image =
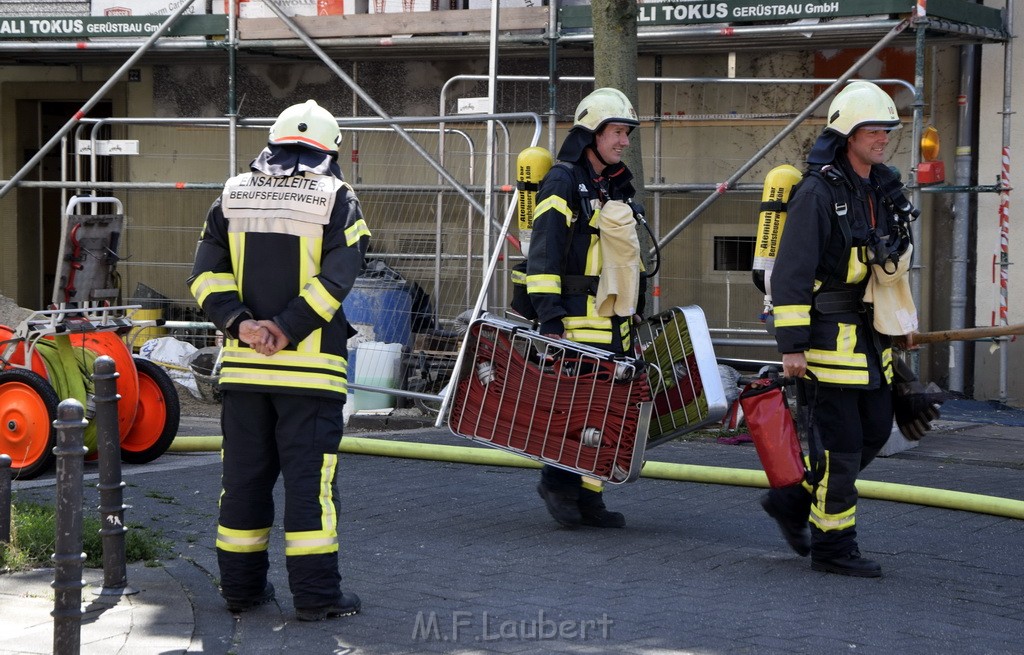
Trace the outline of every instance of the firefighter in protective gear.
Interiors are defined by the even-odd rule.
[[[908,215],[898,176],[884,164],[890,131],[900,125],[894,102],[877,85],[857,80],[841,90],[829,107],[826,126],[808,156],[808,172],[789,200],[787,222],[772,275],[776,337],[786,377],[803,377],[808,370],[817,376],[812,412],[824,447],[823,462],[811,463],[817,481],[769,491],[761,500],[762,507],[777,522],[791,548],[803,556],[811,554],[813,570],[865,577],[880,577],[880,565],[861,556],[857,540],[857,477],[886,443],[893,425],[893,340],[911,347],[913,330],[893,338],[876,330],[871,313],[879,310],[863,300],[877,254],[880,244],[909,243]]]
[[[632,105],[623,93],[613,88],[599,88],[584,98],[575,110],[574,124],[558,152],[557,163],[542,180],[537,199],[526,279],[528,294],[536,311],[540,332],[622,354],[630,350],[630,325],[635,316],[599,316],[596,307],[596,293],[601,274],[599,210],[608,201],[630,201],[635,194],[630,170],[620,161],[632,130],[640,124]],[[543,469],[538,490],[553,518],[564,526],[625,527],[623,514],[606,510],[600,482],[547,464]],[[634,266],[643,269],[638,253]],[[637,293],[642,304],[643,292]]]
[[[361,271],[370,235],[356,195],[343,178],[337,162],[341,133],[332,114],[311,100],[285,109],[271,128],[268,144],[251,163],[249,171],[229,179],[208,212],[188,285],[205,314],[226,336],[220,378],[222,393],[223,471],[216,545],[223,595],[231,612],[244,611],[275,597],[267,578],[269,537],[274,524],[273,488],[280,475],[285,481],[284,525],[287,572],[298,620],[316,620],[355,613],[361,607],[357,595],[341,591],[338,563],[338,509],[336,476],[346,394],[347,340],[351,333],[341,305]]]

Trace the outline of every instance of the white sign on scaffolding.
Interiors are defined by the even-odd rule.
[[[99,140],[95,141],[87,140],[77,140],[76,151],[78,155],[88,155],[93,154],[93,145],[95,142],[95,154],[102,156],[139,155],[139,140]]]
[[[492,113],[492,108],[490,98],[486,97],[477,97],[473,98],[459,98],[457,104],[457,114],[487,114]]]

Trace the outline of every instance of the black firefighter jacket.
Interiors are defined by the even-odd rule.
[[[341,306],[361,269],[370,234],[354,191],[338,175],[291,171],[296,174],[281,175],[282,170],[257,157],[251,171],[229,179],[221,196],[212,204],[203,229],[189,283],[190,290],[209,319],[227,334],[219,383],[223,388],[344,398],[347,388],[347,341],[350,331]],[[274,320],[289,339],[289,346],[267,358],[237,339],[237,324],[248,317]]]
[[[885,165],[874,165],[867,183],[848,171],[838,180],[830,180],[820,175],[807,175],[794,191],[788,205],[788,214],[771,280],[777,344],[781,353],[805,352],[809,368],[822,384],[871,389],[892,381],[891,338],[874,330],[869,306],[860,309],[830,310],[821,301],[827,291],[854,299],[853,306],[859,305],[871,273],[866,251],[873,215],[877,234],[886,235],[895,229],[895,219],[878,189],[892,182],[895,174]],[[849,228],[846,240],[839,221],[845,221]],[[844,204],[848,207],[844,217],[836,210]]]
[[[599,206],[605,200],[631,200],[634,194],[631,172],[621,163],[607,168],[602,176],[596,176],[584,161],[552,167],[540,184],[534,216],[534,224],[527,267],[527,290],[538,315],[540,333],[546,334],[564,334],[568,340],[591,344],[613,351],[621,351],[629,346],[629,320],[618,317],[602,317],[597,315],[595,302],[596,280],[601,274],[601,257],[599,245],[599,231],[596,227]],[[589,293],[568,293],[563,276],[591,276],[595,281]],[[605,186],[607,197],[601,198],[599,184]]]

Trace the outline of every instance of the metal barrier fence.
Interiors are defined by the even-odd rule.
[[[516,199],[514,159],[521,149],[538,141],[538,117],[496,119],[495,195],[485,194],[481,162],[486,124],[492,115],[400,120],[435,121],[433,128],[415,122],[404,129],[456,179],[456,186],[446,181],[393,130],[369,119],[358,125],[344,125],[341,159],[345,176],[356,188],[373,235],[368,270],[346,305],[346,313],[361,332],[353,346],[353,388],[381,389],[416,402],[432,402],[447,380],[470,308],[487,283],[486,311],[502,315],[510,295],[507,270],[521,256],[511,240],[496,244],[502,218]],[[142,306],[133,318],[141,323],[127,338],[136,349],[149,339],[170,336],[201,349],[217,346],[219,337],[189,297],[185,282],[205,214],[222,187],[230,142],[229,123],[214,119],[85,119],[75,136],[75,161],[61,192],[102,188],[123,198],[126,216],[119,268],[125,302]],[[750,248],[758,199],[755,192],[743,189],[710,209],[684,238],[675,240],[664,258],[653,306],[700,304],[715,325],[756,330],[761,298],[750,284],[743,253]],[[371,371],[359,366],[358,345],[366,342],[403,344],[396,371]],[[657,193],[653,216],[685,216],[697,205],[696,186]],[[103,149],[101,136],[112,141],[138,141],[140,154],[115,158],[109,172],[117,181],[97,181],[97,158]],[[255,154],[263,146],[268,119],[249,119],[239,128],[234,147]],[[492,279],[484,282],[485,264],[496,248],[503,255]],[[189,180],[168,182],[188,170]]]
[[[341,161],[346,177],[358,191],[373,235],[368,272],[345,308],[360,330],[359,343],[403,344],[397,373],[363,372],[399,394],[436,393],[476,297],[486,290],[484,310],[502,315],[509,293],[507,269],[520,256],[516,248],[496,241],[502,217],[515,198],[515,156],[540,136],[538,115],[449,115],[457,106],[455,91],[462,97],[483,91],[487,76],[458,75],[445,83],[439,98],[440,117],[392,119],[403,131],[380,119],[344,119]],[[748,280],[762,176],[773,165],[799,160],[820,128],[820,118],[797,111],[835,80],[793,77],[766,78],[640,78],[642,128],[649,220],[664,251],[650,309],[693,304],[701,306],[716,329],[758,331],[762,297]],[[234,151],[257,153],[271,119],[136,119],[83,120],[77,135],[75,177],[89,176],[93,187],[101,138],[139,141],[141,155],[112,159],[112,177],[132,181],[108,183],[123,193],[129,219],[125,240],[129,256],[122,264],[126,300],[168,321],[195,324],[203,322],[184,286],[203,215],[221,186]],[[494,109],[512,111],[544,104],[547,76],[498,76]],[[154,327],[132,336],[134,344],[157,335],[175,336],[203,349],[218,337],[209,329]],[[755,345],[748,339],[722,339],[723,356],[736,359],[777,357],[769,341]],[[592,77],[560,76],[556,101],[568,112],[593,84]],[[914,155],[908,129],[894,148],[896,159]],[[557,149],[557,114],[547,115],[547,147]],[[492,278],[484,279],[486,263],[496,248],[504,252]],[[757,145],[772,142],[781,127],[788,138],[779,140],[770,160]],[[745,171],[751,181],[721,187],[736,169]],[[687,224],[686,234],[677,239],[673,221]],[[494,186],[490,195],[484,177],[492,169]],[[903,80],[878,80],[912,90]],[[186,170],[189,180],[170,184]],[[711,205],[706,194],[722,198]]]

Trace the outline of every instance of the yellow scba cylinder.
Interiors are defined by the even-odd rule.
[[[776,258],[787,214],[787,205],[792,189],[802,178],[801,172],[792,165],[785,164],[773,168],[765,177],[757,229],[757,235],[752,270],[754,284],[763,292],[770,296],[769,278]]]
[[[137,324],[147,321],[153,321],[163,318],[163,308],[150,309],[140,308],[133,313],[131,317],[136,326],[132,328],[129,334],[128,342],[135,351],[138,351],[141,346],[148,340],[166,336],[167,332],[166,328],[160,327],[141,327]]]
[[[519,237],[523,254],[528,255],[529,242],[532,233],[533,217],[536,206],[536,198],[540,183],[553,164],[553,157],[547,149],[536,146],[525,149],[517,156],[518,218]]]

